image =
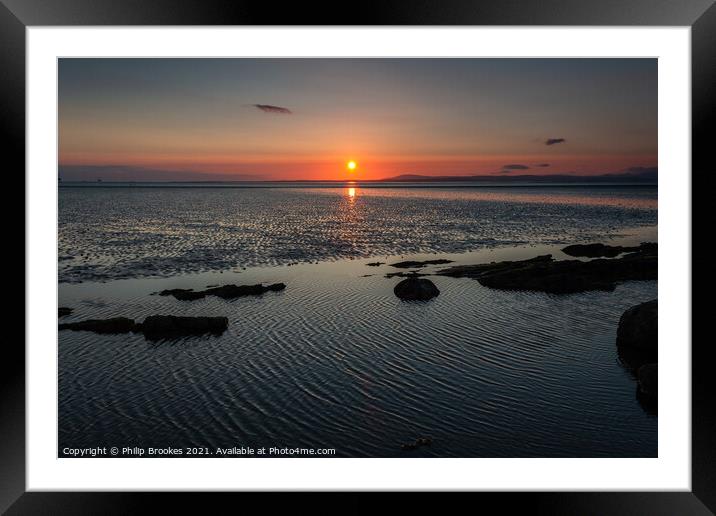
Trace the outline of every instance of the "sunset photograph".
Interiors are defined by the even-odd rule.
[[[341,458],[658,457],[657,271],[658,267],[658,59],[652,58],[58,58],[57,258],[58,296],[58,451],[60,457]]]

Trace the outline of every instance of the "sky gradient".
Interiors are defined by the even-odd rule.
[[[131,180],[304,180],[379,179],[403,174],[444,175],[602,174],[619,172],[632,167],[657,167],[657,59],[106,59],[59,59],[59,165],[62,179],[125,178]],[[358,162],[355,172],[346,168],[349,159]]]

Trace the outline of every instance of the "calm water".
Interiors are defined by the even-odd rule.
[[[390,266],[368,267],[366,262],[428,257],[425,253],[440,253],[462,264],[525,258],[549,252],[562,259],[558,244],[592,240],[630,243],[656,239],[656,187],[480,188],[352,188],[311,189],[179,188],[60,188],[60,305],[76,308],[64,321],[125,315],[139,320],[150,314],[226,315],[231,325],[222,337],[196,337],[150,344],[140,335],[101,336],[84,332],[59,333],[59,448],[101,446],[211,447],[244,446],[335,448],[337,456],[529,457],[534,456],[657,456],[657,418],[646,414],[635,399],[635,380],[618,362],[614,341],[618,318],[628,306],[657,297],[657,282],[628,282],[613,291],[562,296],[491,290],[470,279],[433,277],[442,295],[426,303],[401,302],[391,291],[400,278],[385,279]],[[232,301],[210,298],[187,303],[151,294],[159,289],[285,281],[286,291]],[[433,446],[402,453],[400,444],[422,435],[432,436]]]

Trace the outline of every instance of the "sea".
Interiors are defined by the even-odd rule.
[[[281,183],[61,183],[58,192],[58,304],[74,310],[60,322],[124,316],[140,321],[149,315],[227,316],[230,324],[224,335],[149,342],[140,334],[105,335],[67,331],[58,332],[58,455],[66,448],[110,447],[201,448],[214,458],[217,449],[233,447],[299,449],[293,456],[312,456],[305,450],[332,449],[331,457],[654,457],[658,455],[657,418],[637,401],[634,374],[620,362],[614,341],[619,317],[628,307],[657,297],[657,281],[624,282],[613,291],[564,295],[490,289],[471,279],[430,276],[441,294],[428,302],[405,302],[392,293],[400,278],[385,275],[400,271],[389,264],[404,260],[447,259],[459,265],[551,255],[556,259],[570,259],[560,249],[574,243],[634,244],[657,241],[657,187],[653,185],[297,182]],[[193,302],[155,295],[163,289],[285,282],[286,290],[232,300],[209,297]],[[405,451],[400,445],[428,436],[432,444]],[[421,271],[432,273],[448,265],[431,265]]]

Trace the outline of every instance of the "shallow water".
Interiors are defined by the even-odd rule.
[[[266,188],[223,186],[186,187],[179,185],[157,185],[153,187],[63,186],[59,191],[58,252],[59,282],[103,281],[139,277],[167,277],[180,274],[227,270],[246,267],[417,253],[451,253],[526,244],[554,244],[605,240],[627,228],[657,224],[657,188],[652,186],[607,186],[461,187],[423,184],[389,188],[355,184],[342,187],[308,188]]]
[[[226,315],[230,326],[222,337],[195,337],[151,344],[140,335],[101,336],[89,332],[59,332],[59,447],[113,446],[198,447],[260,446],[334,448],[338,457],[652,457],[657,455],[657,418],[646,414],[636,400],[634,379],[619,363],[614,342],[618,319],[627,307],[657,297],[657,282],[627,282],[613,291],[566,295],[491,290],[468,278],[431,277],[442,293],[430,302],[402,302],[391,291],[400,278],[384,278],[391,266],[367,267],[372,258],[283,266],[251,267],[245,270],[59,285],[59,304],[76,310],[62,322],[97,317],[126,316],[141,320],[149,314]],[[546,215],[541,219],[547,229],[521,215],[550,211],[538,205],[534,211],[525,204],[513,210],[514,233],[530,239],[530,245],[445,255],[461,264],[525,258],[548,252],[565,259],[557,247],[545,244],[559,228],[581,238],[597,229],[566,214],[553,224]],[[228,302],[214,297],[188,303],[150,294],[165,288],[197,288],[226,283],[246,284],[285,281],[287,290]],[[656,239],[655,226],[630,229],[618,225],[626,220],[655,217],[643,208],[600,208],[604,214],[623,213],[604,224],[620,227],[619,244]],[[338,193],[314,194],[315,206],[337,206],[330,217],[349,209]],[[425,435],[433,437],[433,445],[409,452],[400,451],[400,444]],[[380,260],[423,259],[427,256],[403,253]],[[417,226],[409,242],[424,242],[425,232]],[[483,229],[483,234],[512,234],[513,230]],[[158,217],[151,222],[165,228],[169,220]],[[472,212],[469,203],[450,213]],[[420,206],[436,201],[431,197],[419,198]],[[299,208],[322,214],[313,204]],[[269,254],[275,244],[270,238],[265,248]],[[506,210],[505,204],[480,209]],[[532,238],[524,230],[529,226],[537,236]],[[464,236],[476,232],[465,225]],[[375,196],[377,206],[387,198]],[[572,215],[586,211],[582,205]]]

